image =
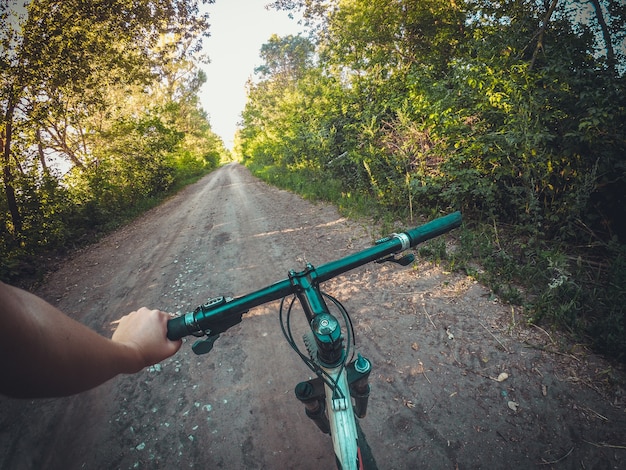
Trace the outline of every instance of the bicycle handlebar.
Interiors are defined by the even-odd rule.
[[[199,307],[194,311],[168,321],[168,330],[167,337],[171,340],[177,340],[185,336],[207,334],[215,337],[241,321],[241,316],[250,309],[295,293],[297,286],[289,278],[246,295],[230,300],[220,298],[216,302]],[[412,229],[377,241],[374,246],[315,268],[311,266],[307,268],[314,277],[316,283],[322,283],[350,270],[373,261],[379,260],[387,256],[404,251],[423,242],[441,235],[461,225],[462,216],[460,212],[455,212]]]

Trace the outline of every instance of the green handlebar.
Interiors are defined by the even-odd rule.
[[[462,221],[461,213],[457,211],[448,215],[441,217],[421,226],[411,229],[406,232],[410,239],[412,248],[418,244],[446,233],[451,230],[460,226]]]
[[[232,300],[207,311],[199,310],[181,316],[168,321],[168,339],[176,340],[188,335],[205,332],[209,330],[221,332],[236,323],[231,317],[236,316],[240,318],[242,314],[255,307],[293,294],[297,288],[289,278],[257,291]],[[368,263],[405,250],[418,244],[441,235],[461,225],[462,217],[460,212],[455,212],[402,233],[396,234],[379,242],[374,246],[340,259],[336,260],[315,268],[308,268],[317,284],[331,279],[350,270]]]

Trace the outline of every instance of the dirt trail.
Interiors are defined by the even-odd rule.
[[[626,468],[626,408],[622,373],[592,355],[552,354],[551,333],[527,328],[515,309],[498,303],[484,287],[461,275],[447,273],[425,262],[412,268],[371,264],[325,284],[326,290],[342,301],[352,315],[360,351],[373,362],[371,405],[362,426],[381,469],[428,468],[432,469],[559,468],[611,469]],[[333,468],[330,441],[306,418],[292,388],[311,374],[283,340],[274,304],[251,311],[239,325],[220,338],[210,355],[194,356],[189,341],[175,357],[136,375],[119,377],[90,392],[63,399],[24,401],[0,398],[0,469],[158,469],[189,468],[310,469]],[[305,259],[316,266],[370,245],[376,235],[360,224],[344,220],[331,206],[310,203],[259,182],[242,166],[231,164],[211,174],[126,227],[78,254],[50,276],[38,293],[70,315],[109,336],[111,321],[142,304],[180,313],[190,310],[213,294],[241,295],[285,278],[289,268],[301,269]]]

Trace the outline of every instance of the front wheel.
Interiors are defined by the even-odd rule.
[[[361,428],[360,424],[357,418],[356,423],[358,442],[359,453],[360,457],[360,469],[367,470],[378,470],[378,468],[370,447]]]

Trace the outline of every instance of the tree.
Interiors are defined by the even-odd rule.
[[[5,194],[12,221],[10,229],[16,235],[21,232],[22,224],[14,187],[14,174],[23,164],[32,165],[30,159],[32,145],[43,146],[45,137],[52,151],[68,156],[78,167],[84,164],[77,152],[80,141],[75,139],[81,128],[81,119],[106,103],[105,90],[116,84],[147,82],[158,63],[151,50],[162,33],[175,33],[187,38],[199,37],[206,33],[207,17],[202,15],[197,16],[198,6],[196,0],[174,0],[163,2],[144,0],[98,0],[91,2],[76,0],[37,0],[30,2],[22,11],[13,2],[9,8],[8,1],[0,17],[0,36],[3,52],[0,76],[0,108],[2,115],[0,134]]]
[[[297,36],[289,35],[285,37],[280,37],[274,34],[269,38],[268,42],[262,45],[260,52],[260,56],[264,64],[256,68],[254,72],[259,75],[261,79],[270,79],[283,85],[296,82],[312,64],[312,59],[315,49],[311,41],[301,36]]]
[[[419,64],[442,73],[446,71],[449,63],[455,56],[455,50],[463,40],[465,33],[465,12],[454,1],[444,2],[433,0],[376,0],[372,1],[356,0],[340,0],[337,8],[328,17],[328,26],[322,48],[328,51],[343,63],[352,66],[356,71],[365,70],[378,65],[392,70]]]

